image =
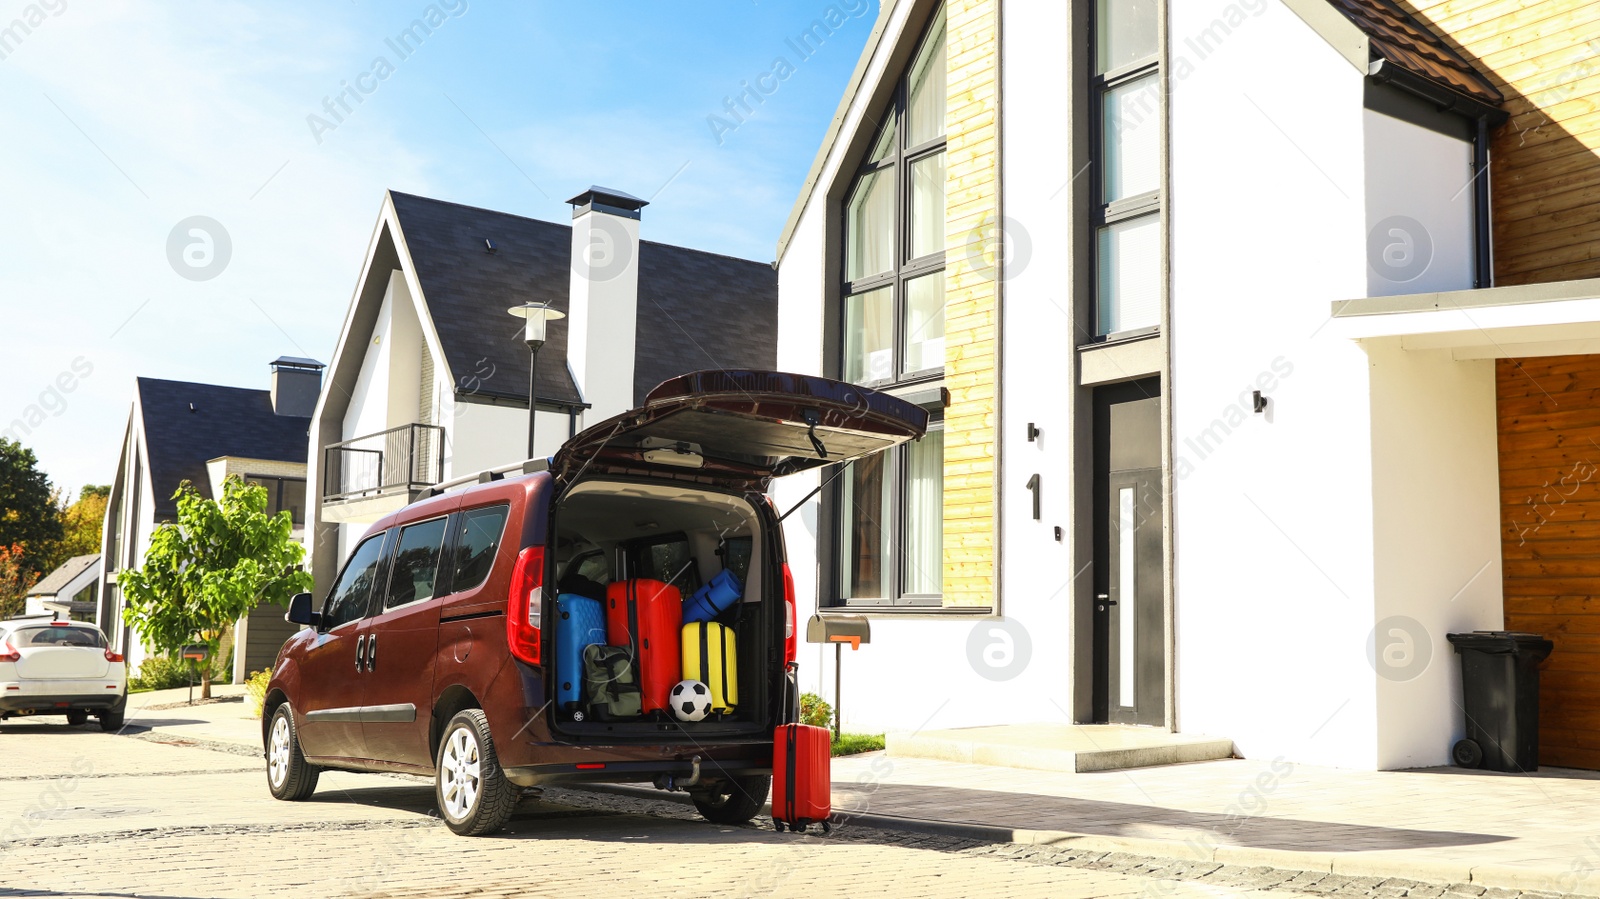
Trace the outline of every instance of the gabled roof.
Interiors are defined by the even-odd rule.
[[[391,191],[391,198],[428,312],[453,375],[458,379],[477,377],[474,393],[526,403],[528,355],[518,320],[506,314],[509,307],[532,301],[569,312],[571,226]],[[681,374],[706,368],[771,368],[776,364],[777,274],[769,264],[641,240],[635,371],[635,402],[658,383]],[[537,357],[539,400],[574,406],[583,402],[566,364],[568,318],[550,323],[548,341]]]
[[[176,518],[176,507],[171,498],[183,480],[189,480],[203,496],[212,497],[206,462],[224,455],[304,464],[307,460],[310,417],[278,416],[273,410],[269,391],[139,377],[137,385],[149,474],[153,485],[157,520]]]
[[[72,557],[39,581],[27,592],[27,596],[55,596],[86,571],[97,568],[101,557],[97,553]]]
[[[1326,0],[1367,36],[1371,63],[1385,62],[1454,93],[1490,106],[1498,106],[1504,102],[1503,95],[1490,81],[1438,35],[1423,25],[1393,0]]]

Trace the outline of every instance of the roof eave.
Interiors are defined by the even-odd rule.
[[[1509,114],[1499,106],[1457,90],[1404,68],[1380,56],[1372,61],[1368,69],[1368,76],[1376,82],[1391,85],[1420,97],[1438,106],[1441,111],[1449,111],[1474,119],[1486,119],[1491,128],[1508,120]]]

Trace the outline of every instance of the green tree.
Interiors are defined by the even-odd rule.
[[[17,566],[32,577],[23,590],[30,588],[44,570],[54,548],[63,534],[56,496],[46,475],[38,469],[38,460],[34,453],[17,442],[0,437],[0,546],[22,546],[22,556]]]
[[[62,538],[54,544],[49,558],[44,566],[45,571],[52,570],[73,557],[100,552],[104,521],[110,490],[110,486],[86,485],[79,493],[76,501],[62,506],[59,516],[62,527]]]
[[[154,532],[142,568],[118,572],[118,583],[126,600],[125,621],[157,652],[170,655],[190,644],[205,644],[215,659],[223,629],[263,602],[283,604],[295,593],[311,590],[313,576],[299,568],[305,549],[291,538],[292,522],[289,510],[267,516],[267,493],[264,487],[248,485],[236,477],[228,477],[221,501],[206,499],[186,481],[175,495],[178,513],[176,524],[164,524]],[[202,698],[210,697],[210,666],[202,672]]]

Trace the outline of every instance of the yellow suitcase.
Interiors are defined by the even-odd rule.
[[[732,629],[714,622],[695,622],[682,627],[682,654],[683,676],[685,680],[697,680],[707,684],[712,693],[712,712],[730,712],[738,705],[737,650],[735,635]]]

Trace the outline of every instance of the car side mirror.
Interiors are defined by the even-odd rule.
[[[313,602],[313,597],[311,593],[298,593],[291,597],[285,617],[286,622],[315,627],[320,627],[321,614],[312,608]]]

